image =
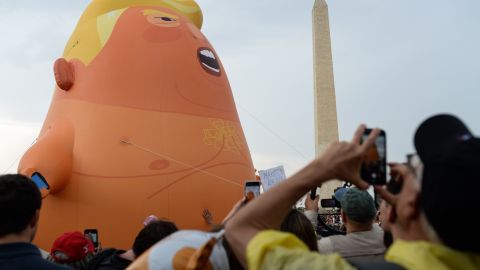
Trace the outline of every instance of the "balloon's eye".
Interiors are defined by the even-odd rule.
[[[163,16],[161,17],[155,17],[160,19],[167,22],[176,21],[175,19],[168,17]]]

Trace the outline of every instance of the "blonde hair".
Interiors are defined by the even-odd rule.
[[[64,50],[63,57],[68,60],[75,58],[81,60],[86,66],[97,56],[108,40],[119,17],[127,8],[137,6],[155,6],[166,7],[176,11],[184,15],[194,24],[200,29],[203,22],[203,15],[201,10],[197,3],[193,0],[93,0],[82,15],[77,25]]]

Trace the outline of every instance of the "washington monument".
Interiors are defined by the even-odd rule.
[[[329,24],[328,7],[325,0],[316,0],[313,9],[313,45],[314,67],[315,125],[315,136],[316,156],[318,157],[330,142],[338,140],[338,128],[335,91],[334,85],[333,66],[331,44]],[[331,198],[335,188],[343,184],[336,180],[323,184],[320,190],[320,198]]]

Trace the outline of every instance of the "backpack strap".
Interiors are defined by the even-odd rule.
[[[388,262],[385,259],[372,261],[368,261],[364,259],[356,258],[345,258],[349,264],[358,269],[359,270],[406,270],[406,269],[399,265],[394,263]]]

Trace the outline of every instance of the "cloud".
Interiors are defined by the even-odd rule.
[[[329,5],[340,138],[349,139],[360,122],[386,129],[389,160],[403,161],[405,154],[413,151],[412,138],[416,126],[425,118],[435,113],[450,112],[462,117],[474,132],[480,133],[480,122],[476,119],[480,112],[478,108],[480,77],[480,39],[476,26],[480,24],[480,18],[476,12],[480,7],[480,2],[472,0],[458,1],[389,1],[367,0],[363,1],[328,1]],[[314,156],[313,104],[313,70],[311,32],[311,12],[313,1],[291,1],[255,0],[233,1],[197,0],[204,11],[204,32],[220,56],[230,80],[244,130],[256,167],[285,164],[289,173],[296,171]],[[0,34],[2,38],[0,45],[0,98],[1,117],[18,126],[25,122],[40,125],[47,112],[54,84],[52,66],[55,59],[61,55],[63,48],[79,17],[89,0],[65,0],[36,1],[0,1]],[[28,141],[2,145],[2,152],[7,146],[9,153],[20,153]],[[2,131],[32,134],[37,133],[14,127],[2,127]],[[2,160],[0,168],[8,166]]]
[[[0,9],[1,15],[0,20],[0,32],[2,39],[0,46],[0,73],[2,77],[0,84],[0,93],[1,99],[0,104],[4,112],[11,117],[15,116],[15,121],[42,121],[48,108],[54,86],[53,67],[54,61],[62,55],[63,48],[74,26],[78,12],[67,11],[55,14],[48,10],[22,9],[17,8],[10,10],[3,5]]]
[[[21,124],[14,122],[9,121],[11,120],[0,119],[0,134],[2,134],[2,140],[0,140],[0,149],[2,149],[2,153],[0,156],[0,174],[11,173],[16,173],[16,170],[21,157],[24,153],[34,141],[40,129],[40,125],[36,123],[25,123]]]
[[[12,10],[0,9],[2,15],[0,18],[0,31],[3,41],[0,45],[0,54],[3,62],[11,65],[23,67],[40,62],[52,61],[63,53],[63,48],[67,41],[75,25],[78,14],[78,12],[64,12],[57,14],[52,14],[52,12],[47,10],[26,10],[22,9]]]

